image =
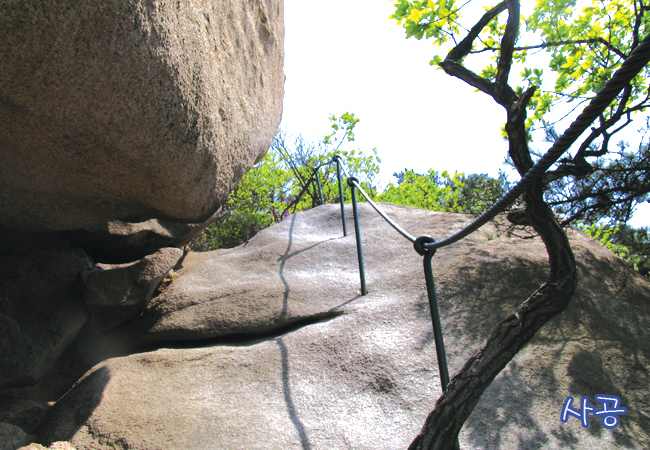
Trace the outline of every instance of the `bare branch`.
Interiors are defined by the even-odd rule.
[[[594,171],[592,166],[585,162],[585,164],[575,164],[571,163],[567,164],[561,166],[557,169],[546,173],[543,178],[545,184],[548,184],[554,181],[558,180],[567,176],[571,176],[580,177],[588,175]]]
[[[585,151],[584,154],[585,157],[597,157],[605,155],[608,151],[608,145],[611,138],[614,135],[629,125],[633,121],[628,113],[626,122],[611,132],[602,132],[605,137],[601,146],[601,151]]]
[[[458,78],[479,90],[493,97],[495,96],[494,84],[488,80],[478,75],[455,61],[446,60],[439,64],[447,74]]]
[[[632,92],[632,86],[628,85],[623,91],[623,93],[616,111],[609,119],[602,122],[601,126],[597,128],[593,128],[590,134],[587,138],[580,146],[578,151],[573,159],[576,164],[580,164],[580,161],[584,161],[585,157],[590,156],[600,156],[598,155],[588,155],[587,152],[594,141],[599,137],[607,134],[607,129],[617,123],[625,113],[625,106]]]
[[[467,36],[455,47],[450,51],[444,61],[438,65],[448,74],[458,78],[470,85],[494,98],[498,103],[507,108],[513,102],[517,100],[517,96],[507,83],[508,76],[512,60],[512,49],[518,33],[519,21],[519,0],[508,0],[500,3],[485,13],[469,32]],[[470,53],[474,42],[485,27],[502,12],[508,9],[508,3],[512,3],[511,7],[515,13],[509,15],[508,23],[502,45],[504,49],[498,66],[497,77],[497,83],[493,83],[461,65],[458,61]]]
[[[497,73],[495,83],[495,90],[498,102],[503,105],[509,104],[517,98],[512,88],[508,85],[508,78],[512,64],[514,45],[519,33],[520,9],[519,0],[507,0],[507,4],[509,12],[507,23],[501,43],[501,54],[497,66]]]
[[[568,203],[580,202],[589,199],[600,199],[601,202],[584,209],[592,209],[598,207],[609,206],[621,203],[626,203],[631,199],[650,192],[650,186],[640,190],[636,187],[614,187],[616,188],[602,189],[596,192],[591,192],[573,197],[563,200],[549,202],[549,205],[556,206]],[[608,194],[614,194],[617,193],[625,193],[630,194],[630,196],[616,199],[608,199],[606,202],[602,200],[605,199]]]

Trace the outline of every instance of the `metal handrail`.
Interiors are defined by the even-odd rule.
[[[460,231],[440,241],[436,240],[429,236],[421,236],[416,238],[393,220],[378,206],[362,188],[357,178],[350,176],[340,155],[334,155],[332,159],[313,168],[314,175],[301,192],[300,196],[314,179],[318,184],[320,202],[324,203],[318,171],[323,166],[336,163],[343,230],[344,236],[347,236],[342,179],[341,172],[345,173],[351,191],[361,288],[361,295],[366,295],[367,291],[358,213],[356,190],[358,190],[379,215],[405,238],[412,242],[415,250],[422,256],[438,362],[441,384],[444,391],[449,383],[449,377],[441,323],[433,275],[431,260],[437,249],[457,242],[480,228],[509,207],[541,177],[578,138],[622,90],[650,61],[650,33],[626,60],[578,117],[547,152],[525,175],[518,183],[486,212]]]

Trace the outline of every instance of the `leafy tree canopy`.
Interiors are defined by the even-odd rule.
[[[650,6],[642,0],[538,0],[525,11],[519,11],[519,1],[504,1],[497,4],[476,0],[458,2],[454,0],[424,1],[397,0],[392,17],[406,30],[407,37],[428,38],[447,55],[435,55],[430,63],[493,97],[501,104],[507,104],[519,97],[529,112],[524,122],[528,140],[532,129],[545,129],[547,137],[555,135],[554,124],[589,101],[620,66],[650,30]],[[548,199],[565,218],[565,223],[580,222],[591,224],[606,217],[613,223],[627,223],[636,204],[647,200],[650,192],[650,178],[646,176],[648,164],[648,141],[641,141],[637,150],[630,151],[630,145],[617,140],[616,135],[629,126],[650,105],[649,68],[645,68],[601,115],[598,122],[576,149],[547,174]],[[511,8],[518,8],[519,22],[504,13]],[[514,89],[504,83],[518,83]]]
[[[605,84],[649,30],[650,16],[647,5],[638,0],[537,0],[528,15],[522,15],[521,21],[524,25],[513,44],[512,62],[519,67],[522,85],[516,89],[520,95],[528,87],[536,87],[536,92],[528,106],[533,113],[529,123],[542,120],[552,107],[561,102],[585,103]],[[506,0],[497,4],[476,0],[458,2],[454,0],[424,1],[399,0],[395,3],[396,11],[391,17],[405,28],[407,37],[431,38],[435,45],[447,50],[452,41],[457,52],[466,51],[468,56],[486,53],[491,55],[490,61],[480,74],[482,78],[493,81],[498,71],[497,60],[501,53],[501,41],[506,31],[507,17],[501,14],[508,8]],[[603,115],[603,124],[609,119],[625,116],[648,107],[650,98],[646,82],[650,69],[646,69],[616,102]],[[472,48],[460,46],[457,38],[484,11],[484,26],[472,28],[468,33],[477,37],[465,43]],[[545,68],[539,64],[547,64],[556,82],[551,89],[541,89]],[[445,69],[445,62],[453,60],[453,54],[443,58],[437,54],[430,63]],[[541,50],[548,53],[548,58],[528,58]],[[481,58],[475,62],[481,64],[486,61]]]
[[[474,215],[478,215],[484,212],[507,192],[508,184],[505,174],[501,172],[498,179],[491,178],[486,174],[473,174],[467,175],[460,173],[452,175],[447,171],[439,172],[430,169],[426,174],[418,174],[411,170],[406,170],[394,174],[398,184],[389,184],[385,191],[377,197],[379,201],[423,208],[435,211],[463,213]]]

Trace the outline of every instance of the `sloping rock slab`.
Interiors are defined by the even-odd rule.
[[[380,311],[375,304],[365,314],[346,314],[337,319],[312,325],[290,334],[251,345],[225,346],[196,349],[166,349],[109,360],[96,367],[54,407],[38,436],[45,443],[67,436],[76,447],[110,449],[118,442],[128,449],[228,449],[355,448],[390,449],[403,448],[419,426],[411,417],[424,417],[438,388],[430,346],[414,349],[418,339],[402,339],[401,325],[420,337],[427,334],[425,318],[416,327],[394,316],[392,298],[374,299],[383,306]],[[416,317],[417,311],[406,309],[404,316]]]
[[[333,315],[331,308],[358,295],[358,268],[349,264],[357,260],[352,236],[340,240],[341,224],[334,208],[329,212],[325,225],[307,222],[298,215],[258,234],[250,243],[235,249],[219,250],[201,255],[203,262],[177,272],[178,278],[159,296],[153,299],[143,314],[110,337],[138,344],[151,344],[156,342],[207,339],[239,334],[256,335],[270,332],[296,322]],[[338,259],[344,259],[348,263],[340,264]],[[331,296],[334,291],[342,296]]]
[[[97,3],[68,0],[29,0],[0,2],[0,181],[1,227],[31,231],[70,230],[117,220],[136,222],[157,218],[196,223],[209,219],[246,171],[267,152],[281,119],[284,80],[283,67],[283,2],[278,0],[201,0],[174,2],[151,2],[140,0],[107,0]]]
[[[191,349],[172,348],[107,360],[88,372],[51,411],[38,430],[42,443],[65,439],[80,448],[107,449],[120,445],[134,449],[172,448],[267,449],[387,449],[406,448],[417,433],[441,392],[420,259],[408,244],[365,205],[360,206],[369,295],[358,298],[353,235],[341,238],[336,204],[301,213],[259,234],[248,245],[206,255],[180,278],[196,277],[195,291],[208,279],[236,277],[243,284],[280,284],[280,296],[267,295],[269,307],[250,307],[250,320],[244,307],[231,319],[238,333],[271,333],[257,339]],[[552,320],[507,367],[486,392],[461,433],[462,449],[648,448],[650,431],[648,386],[650,382],[650,285],[611,253],[579,231],[570,234],[580,271],[579,289],[566,312]],[[545,249],[539,240],[496,235],[494,227],[488,226],[459,243],[438,251],[433,260],[451,375],[457,372],[488,336],[493,326],[545,280],[547,269]],[[592,416],[591,426],[584,430],[576,418],[562,425],[559,414],[566,396],[594,398],[596,394],[617,395],[628,410],[617,429],[607,430]],[[415,235],[428,234],[441,239],[470,222],[468,217],[386,205],[387,212]],[[216,308],[197,314],[175,316],[174,299],[180,295],[179,284],[166,295],[172,305],[169,314],[160,314],[149,332],[159,326],[171,336],[198,338],[202,321],[213,331]],[[287,322],[291,310],[295,317],[310,317],[291,330],[273,328]],[[282,271],[258,273],[262,266],[275,264],[284,257]],[[238,308],[226,303],[247,301],[243,295],[224,297],[223,308]],[[224,259],[248,263],[227,272]],[[274,251],[264,250],[276,240],[283,245]],[[305,291],[294,306],[291,294]],[[253,265],[254,255],[259,255],[259,265]],[[214,301],[206,288],[208,303]]]

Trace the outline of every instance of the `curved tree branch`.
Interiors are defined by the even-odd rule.
[[[523,93],[521,97],[507,106],[508,117],[505,128],[508,135],[509,149],[509,154],[516,167],[518,172],[522,177],[534,164],[528,146],[528,137],[525,124],[527,115],[526,108],[537,88],[533,86]]]
[[[456,77],[482,92],[483,92],[493,97],[495,96],[495,87],[493,83],[471,71],[455,61],[445,60],[438,65],[449,75]]]
[[[508,80],[513,58],[514,45],[519,34],[520,14],[519,0],[507,0],[507,5],[509,13],[507,22],[501,43],[501,50],[499,59],[497,65],[497,72],[495,82],[495,100],[500,104],[505,106],[513,102],[517,98],[515,92],[508,84]]]
[[[582,142],[573,160],[575,164],[587,164],[585,158],[588,150],[594,141],[599,137],[607,133],[607,129],[609,128],[618,122],[626,112],[625,107],[632,93],[632,86],[628,84],[625,88],[621,97],[620,96],[619,104],[615,113],[608,119],[602,121],[602,125],[597,128],[593,128],[590,134],[585,141]],[[599,156],[598,154],[590,156]]]
[[[623,59],[628,58],[625,54],[603,38],[600,37],[589,39],[571,40],[548,42],[542,44],[520,47],[514,47],[513,51],[526,51],[567,45],[584,44],[601,44]],[[474,54],[483,53],[489,51],[498,51],[502,49],[499,47],[486,47],[479,50],[470,51],[469,54]]]
[[[471,29],[466,37],[450,51],[444,61],[451,61],[456,62],[468,55],[471,51],[474,41],[489,22],[499,15],[499,14],[507,9],[507,1],[503,1],[484,14],[481,18]]]

